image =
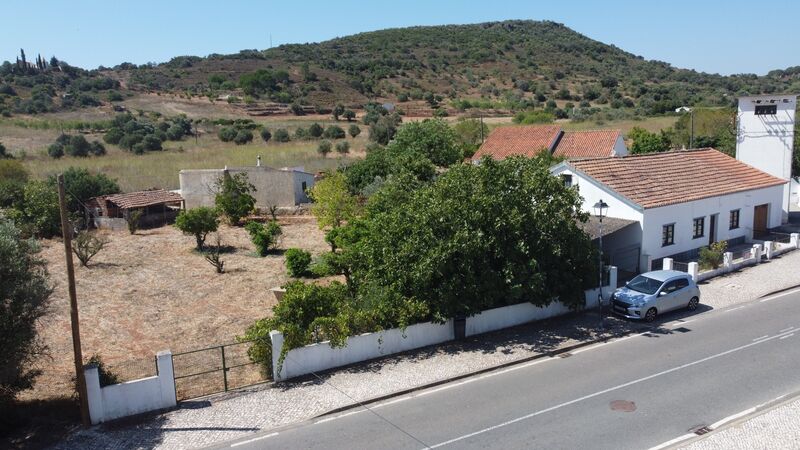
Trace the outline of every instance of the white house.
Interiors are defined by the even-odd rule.
[[[787,180],[791,178],[792,155],[794,140],[795,113],[797,106],[797,95],[763,95],[740,97],[738,102],[736,159],[781,179]],[[782,223],[787,221],[792,187],[787,183],[784,187],[782,204]]]
[[[639,244],[639,271],[649,270],[653,261],[668,257],[684,260],[696,257],[699,248],[723,239],[733,245],[752,239],[753,235],[781,225],[783,189],[787,181],[747,165],[716,150],[708,148],[610,158],[600,158],[566,161],[553,167],[550,171],[580,191],[585,211],[592,212],[594,204],[602,199],[609,205],[607,216],[639,222],[638,230],[628,232],[619,249],[610,249],[612,257],[616,251],[630,252],[630,246]]]

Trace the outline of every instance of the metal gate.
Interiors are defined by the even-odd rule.
[[[266,382],[271,379],[271,375],[266,367],[261,363],[253,362],[248,355],[248,351],[253,346],[255,341],[242,342],[222,345],[173,354],[172,359],[177,401],[180,401],[249,386]]]

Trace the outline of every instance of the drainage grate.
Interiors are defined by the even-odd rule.
[[[676,328],[672,331],[675,331],[683,333],[690,332],[691,330],[685,327],[678,327],[680,328]]]
[[[703,435],[708,433],[712,431],[710,427],[709,426],[702,425],[700,426],[694,427],[688,431],[692,433],[693,433],[697,435]]]
[[[566,353],[562,353],[558,354],[558,357],[561,358],[567,358],[573,355],[573,354],[569,352],[564,352]]]

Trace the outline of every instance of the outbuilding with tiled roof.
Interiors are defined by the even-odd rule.
[[[591,213],[595,204],[601,200],[608,204],[608,217],[639,221],[639,237],[631,239],[630,245],[638,245],[640,252],[639,270],[649,270],[653,262],[665,257],[672,257],[679,261],[696,260],[699,248],[720,241],[727,241],[729,246],[745,243],[781,224],[781,207],[783,188],[788,181],[775,177],[711,148],[704,148],[613,158],[590,158],[565,161],[553,167],[550,171],[578,190],[583,199],[583,209]]]
[[[179,193],[160,189],[142,191],[107,195],[92,198],[86,203],[87,215],[97,228],[120,229],[127,228],[127,221],[133,217],[135,211],[138,216],[138,222],[141,227],[158,226],[173,222],[182,205],[183,199]]]
[[[621,132],[617,130],[564,131],[559,125],[526,125],[522,126],[502,126],[495,129],[490,133],[486,140],[472,158],[472,162],[477,162],[484,157],[490,157],[497,160],[501,160],[511,156],[519,156],[532,157],[546,151],[557,157],[568,159],[621,156],[628,154]]]

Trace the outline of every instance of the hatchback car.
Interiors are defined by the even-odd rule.
[[[612,309],[614,313],[633,319],[642,319],[648,322],[652,322],[658,314],[677,309],[684,308],[692,311],[698,308],[700,296],[700,290],[689,274],[683,272],[671,270],[663,270],[649,272],[639,275],[614,292],[611,297]]]

